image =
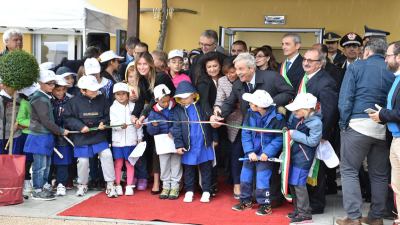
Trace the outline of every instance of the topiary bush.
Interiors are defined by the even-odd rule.
[[[14,51],[7,54],[1,57],[0,58],[0,75],[1,83],[16,90],[19,90],[23,88],[31,86],[35,82],[36,82],[39,76],[39,67],[37,62],[34,56],[26,52],[21,50],[22,51]]]

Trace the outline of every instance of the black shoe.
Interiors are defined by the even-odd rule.
[[[295,217],[291,219],[290,223],[299,224],[312,223],[313,221],[312,222],[312,217],[310,216],[306,216],[299,215],[295,216]]]
[[[291,219],[297,216],[299,214],[295,211],[288,213],[287,216],[290,220]]]
[[[312,209],[312,215],[323,214],[324,213],[324,209]]]
[[[32,199],[36,200],[40,200],[45,201],[55,200],[55,196],[51,194],[51,193],[47,191],[43,191],[39,192],[33,191],[32,194]]]
[[[242,211],[247,209],[251,209],[253,207],[253,203],[251,201],[249,202],[245,202],[243,201],[242,203],[242,201],[238,204],[233,206],[232,209],[236,211]]]
[[[272,209],[271,205],[265,204],[264,205],[260,205],[256,213],[256,215],[263,216],[272,214]]]

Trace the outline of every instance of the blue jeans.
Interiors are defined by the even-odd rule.
[[[32,164],[32,175],[33,185],[34,189],[42,189],[45,183],[48,182],[49,173],[50,169],[51,161],[51,156],[49,156],[38,154],[33,154],[33,158],[34,160]]]

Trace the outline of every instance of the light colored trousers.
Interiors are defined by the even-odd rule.
[[[394,137],[391,144],[390,153],[390,160],[392,169],[391,170],[391,185],[395,195],[396,206],[397,210],[400,210],[400,138],[396,138]]]
[[[113,159],[112,154],[110,149],[106,149],[98,153],[100,160],[103,174],[105,182],[114,182],[115,178],[115,173]],[[89,172],[89,158],[78,158],[77,168],[78,178],[78,183],[81,184],[86,185],[88,184]]]
[[[166,153],[168,154],[163,154],[159,155],[160,163],[160,167],[161,171],[160,178],[163,182],[163,189],[178,189],[179,187],[179,183],[182,177],[182,175],[181,156],[177,154],[173,153]]]

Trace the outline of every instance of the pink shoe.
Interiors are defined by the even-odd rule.
[[[137,188],[137,190],[142,190],[140,191],[146,190],[147,186],[147,179],[138,179]]]

